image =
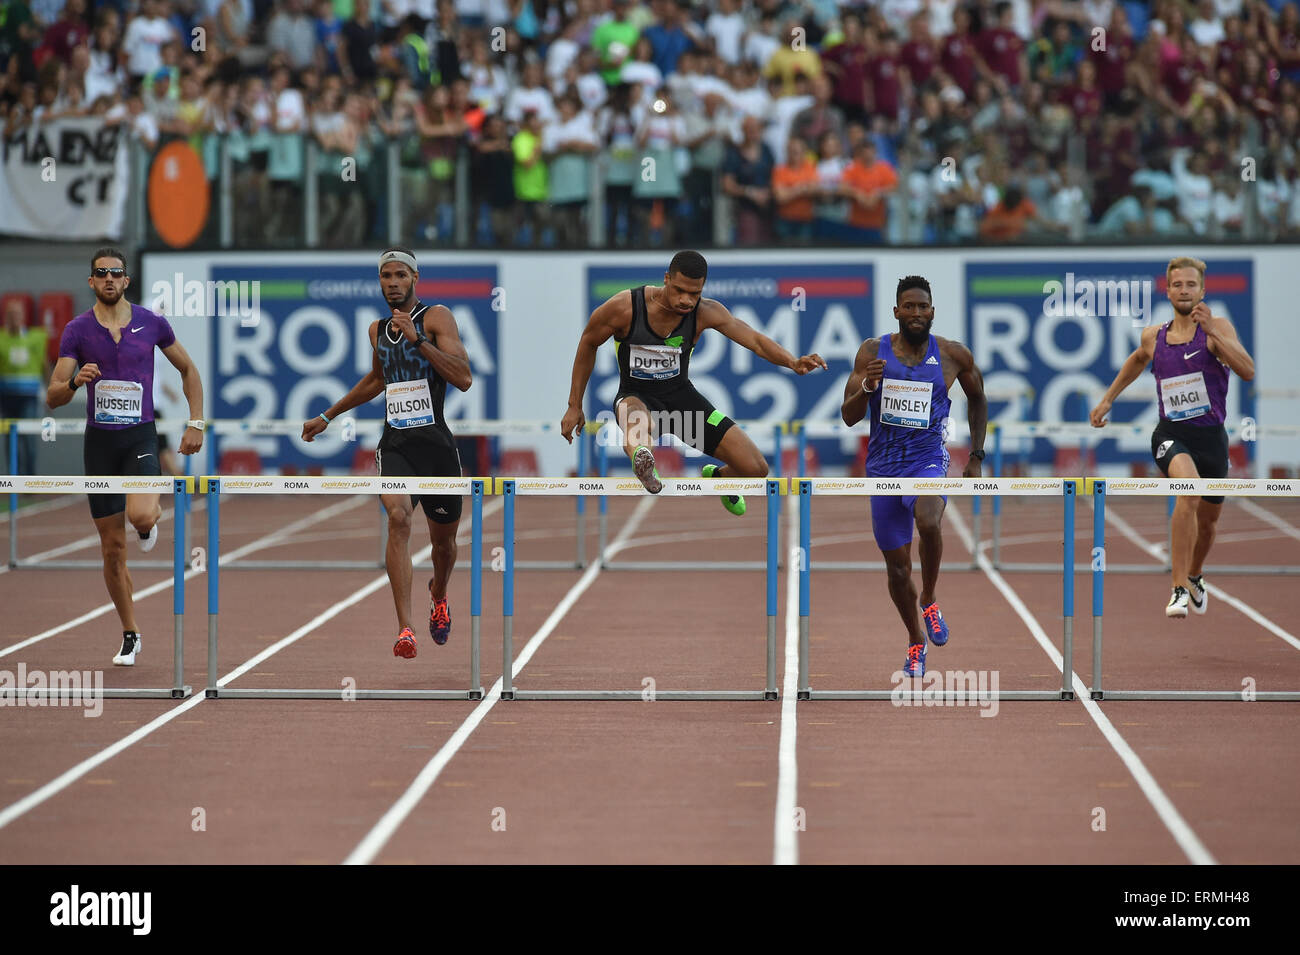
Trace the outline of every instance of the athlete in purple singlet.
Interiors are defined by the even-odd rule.
[[[1203,300],[1205,263],[1190,257],[1173,258],[1167,268],[1167,294],[1175,312],[1170,323],[1144,329],[1139,346],[1129,357],[1090,416],[1092,426],[1102,428],[1113,403],[1151,362],[1159,403],[1159,421],[1152,435],[1152,455],[1163,473],[1170,478],[1226,477],[1228,473],[1228,437],[1224,425],[1229,368],[1246,381],[1254,378],[1254,364],[1228,319],[1214,316]],[[1168,618],[1186,619],[1189,609],[1202,614],[1207,611],[1208,599],[1202,568],[1214,539],[1223,496],[1178,496],[1172,522],[1171,560],[1173,592],[1165,611]]]
[[[63,330],[57,362],[47,392],[47,403],[52,410],[70,402],[79,386],[86,385],[87,426],[82,456],[87,476],[160,476],[159,447],[153,412],[154,348],[159,348],[180,373],[192,417],[179,445],[183,454],[194,454],[201,446],[204,423],[202,387],[198,371],[165,318],[123,298],[130,283],[122,253],[106,247],[93,254],[89,283],[97,298],[92,308],[75,317]],[[125,516],[138,533],[143,551],[152,550],[159,538],[158,523],[162,514],[158,493],[89,495],[91,514],[100,537],[106,584],[123,626],[122,648],[113,659],[114,665],[131,666],[143,646],[134,613],[133,587],[125,556]]]
[[[980,477],[987,417],[982,375],[965,345],[929,334],[935,315],[928,281],[920,276],[907,276],[898,283],[894,313],[900,332],[862,343],[846,386],[841,417],[851,427],[869,414],[871,427],[866,464],[867,477],[945,478],[949,463],[944,434],[950,406],[949,391],[954,380],[959,380],[967,397],[972,453],[963,474],[967,477]],[[904,676],[924,676],[927,638],[938,647],[947,643],[949,632],[935,594],[942,555],[941,519],[947,502],[944,496],[872,495],[871,500],[873,532],[887,564],[889,592],[908,631],[909,643]],[[911,577],[911,547],[913,523],[919,532],[922,587],[919,598]]]

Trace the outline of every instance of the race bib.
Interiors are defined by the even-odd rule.
[[[139,424],[142,418],[143,387],[140,383],[135,382],[100,379],[95,384],[93,419],[96,424]]]
[[[427,378],[414,381],[390,383],[386,388],[386,419],[392,427],[402,429],[425,426],[435,423],[435,416]]]
[[[677,346],[661,345],[641,345],[635,344],[630,346],[629,361],[630,376],[635,379],[650,380],[662,380],[676,377],[680,372],[681,349]]]
[[[1185,420],[1204,415],[1210,411],[1210,403],[1203,375],[1200,371],[1165,379],[1160,382],[1161,397],[1166,418],[1170,420]]]
[[[882,424],[913,429],[928,429],[930,425],[932,392],[932,383],[884,378],[882,384],[880,419]]]

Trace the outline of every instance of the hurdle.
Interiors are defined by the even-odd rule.
[[[217,699],[442,700],[480,700],[484,697],[480,677],[480,646],[482,590],[482,502],[487,482],[483,479],[458,478],[296,477],[244,477],[203,476],[199,489],[208,499],[208,658],[206,698]],[[220,685],[217,675],[218,661],[221,558],[221,495],[266,494],[284,493],[291,490],[320,494],[350,495],[359,493],[454,494],[472,497],[471,586],[470,686],[464,690],[436,689],[404,690],[348,688],[234,688]],[[228,565],[232,569],[247,568],[240,561]]]
[[[800,512],[799,530],[802,559],[799,570],[799,700],[902,700],[922,702],[924,692],[918,687],[911,689],[884,689],[814,690],[810,684],[811,577],[813,566],[823,566],[814,560],[811,549],[812,500],[815,495],[859,496],[875,494],[944,494],[964,496],[996,492],[1039,497],[1059,497],[1063,503],[1063,556],[1059,570],[1062,574],[1063,650],[1064,665],[1060,690],[998,690],[998,700],[1070,700],[1074,698],[1068,662],[1072,657],[1074,602],[1074,538],[1076,481],[1056,478],[1015,478],[991,479],[945,478],[941,479],[873,478],[793,478],[792,492],[797,492]]]
[[[515,523],[515,496],[562,496],[572,494],[598,496],[645,496],[647,492],[637,478],[601,478],[579,479],[549,478],[533,479],[497,479],[496,493],[504,496],[505,551],[503,593],[503,670],[501,700],[660,700],[675,701],[702,700],[779,700],[776,684],[776,628],[779,531],[778,504],[786,482],[770,478],[746,479],[696,479],[664,478],[660,497],[709,497],[724,493],[765,494],[767,506],[766,560],[756,564],[766,569],[766,684],[762,690],[654,690],[651,698],[644,689],[576,690],[557,689],[525,690],[513,687],[513,623]]]
[[[1282,498],[1300,497],[1300,481],[1285,479],[1163,479],[1117,479],[1092,481],[1094,547],[1104,547],[1105,508],[1107,497],[1128,496],[1144,497],[1169,495],[1242,497],[1259,496]],[[1101,603],[1103,598],[1104,576],[1108,569],[1105,560],[1093,561],[1094,620],[1092,681],[1089,691],[1093,700],[1186,701],[1300,701],[1300,691],[1215,690],[1105,689],[1102,682],[1102,664],[1103,644]]]
[[[185,583],[188,552],[186,548],[188,507],[187,500],[194,488],[194,478],[95,476],[19,476],[0,477],[0,489],[13,495],[25,493],[50,494],[82,494],[169,493],[178,498],[174,511],[177,524],[172,561],[162,565],[173,570],[173,683],[171,687],[123,688],[104,688],[100,694],[104,698],[141,699],[184,699],[192,695],[192,688],[184,683],[184,641]],[[74,691],[69,688],[43,689],[19,687],[15,690],[30,699],[64,698]],[[102,562],[91,565],[102,569]]]
[[[265,419],[261,420],[215,420],[208,423],[214,438],[206,449],[208,474],[216,474],[217,446],[219,439],[237,438],[249,441],[259,438],[292,438],[300,436],[303,425],[302,421]],[[453,419],[447,422],[455,438],[463,438],[546,435],[559,433],[558,425],[547,421],[522,420],[512,421]],[[270,569],[338,569],[347,570],[384,568],[387,537],[387,523],[383,506],[379,502],[377,536],[378,552],[375,560],[284,561],[272,559],[240,560],[239,565],[247,568]],[[525,562],[528,568],[567,569],[583,569],[587,566],[586,547],[586,499],[578,498],[576,508],[576,551],[572,560],[557,559]],[[383,419],[359,419],[350,413],[333,419],[343,442],[354,442],[363,438],[377,442],[384,428]],[[580,439],[576,450],[578,475],[585,474],[590,457],[589,440]]]
[[[40,434],[43,440],[57,440],[59,435],[80,436],[85,434],[86,424],[85,419],[32,419],[11,419],[0,422],[0,433],[8,432],[8,455],[10,475],[18,475],[18,438],[20,434]],[[10,492],[10,525],[8,565],[13,570],[37,566],[42,569],[96,569],[102,567],[102,560],[90,559],[36,559],[19,557],[19,538],[17,494]],[[131,561],[131,566],[138,569],[163,570],[171,568],[171,562],[156,558],[143,558]],[[189,522],[177,519],[177,529],[183,538],[185,550],[189,551]],[[192,500],[187,493],[177,504],[189,509]],[[173,478],[165,476],[160,479],[170,482]]]
[[[1108,424],[1105,429],[1095,429],[1088,423],[1044,422],[1010,422],[989,428],[993,438],[993,474],[998,477],[1002,469],[1002,438],[1052,438],[1075,437],[1097,441],[1130,436],[1149,438],[1154,423]],[[1006,562],[1001,558],[1001,496],[994,496],[991,546],[993,567],[1000,571],[1024,573],[1054,573],[1057,569],[1054,564],[1037,562]],[[1214,565],[1206,567],[1206,573],[1216,576],[1300,576],[1300,565],[1263,565],[1252,567]],[[1110,570],[1130,574],[1169,574],[1172,568],[1167,558],[1163,563],[1129,564],[1110,565]],[[1300,426],[1254,426],[1255,436],[1300,437]],[[1128,481],[1168,481],[1163,478],[1131,479],[1112,476],[1106,479],[1113,485],[1118,481],[1126,482],[1121,486],[1128,487]],[[1175,499],[1179,491],[1167,496],[1166,515],[1172,517]],[[1226,427],[1230,438],[1239,435],[1243,429],[1239,424]],[[1171,528],[1166,533],[1166,552],[1170,551],[1171,533]],[[975,545],[977,549],[982,545],[976,526]],[[1091,482],[1093,478],[1080,475],[1079,479]],[[1095,497],[1086,495],[1095,506]],[[1226,478],[1220,480],[1229,481],[1238,479]]]
[[[748,571],[765,569],[764,561],[726,561],[718,562],[696,561],[669,562],[659,561],[612,561],[607,554],[608,531],[607,526],[607,498],[601,495],[598,507],[598,550],[601,567],[606,570],[653,571],[662,570],[721,571]],[[755,422],[736,422],[736,426],[771,428],[776,449],[771,475],[767,478],[743,479],[721,478],[682,478],[676,480],[702,483],[707,487],[712,487],[715,480],[718,486],[734,480],[757,481],[759,490],[763,490],[761,482],[765,480],[783,481],[781,470],[781,434],[788,424],[781,422],[759,421]],[[621,458],[622,440],[603,436],[611,432],[618,433],[617,427],[612,421],[598,423],[596,429],[598,479],[603,480],[609,479],[609,448],[612,444],[620,449]],[[632,479],[640,493],[646,493],[638,481]],[[779,514],[781,505],[779,494],[775,506]]]

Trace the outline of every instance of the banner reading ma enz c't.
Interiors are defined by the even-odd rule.
[[[990,421],[1082,422],[1138,343],[1144,327],[1170,322],[1174,313],[1166,294],[1166,259],[1122,261],[1048,261],[1007,264],[966,264],[967,343],[984,375],[986,391],[990,392]],[[1252,260],[1207,260],[1205,300],[1215,315],[1231,319],[1245,348],[1253,353],[1255,328]],[[1155,424],[1159,414],[1154,381],[1148,369],[1115,403],[1110,418],[1115,423]],[[1105,441],[1106,431],[1098,431],[1098,463],[1126,461],[1151,451],[1148,435]],[[1254,398],[1233,375],[1227,399],[1228,422],[1235,423],[1244,415],[1254,416]],[[1078,438],[1047,438],[1035,441],[1033,461],[1051,464],[1054,446],[1078,445]]]
[[[24,126],[4,137],[0,170],[0,233],[59,239],[118,238],[121,234],[126,193],[129,182],[126,143],[120,126],[106,126],[101,120],[68,118]]]
[[[214,418],[254,420],[279,419],[304,420],[318,414],[344,395],[373,365],[367,327],[390,314],[373,265],[270,267],[247,265],[213,265],[210,275],[215,282],[256,282],[260,308],[255,322],[229,315],[213,317]],[[459,265],[447,268],[428,265],[422,266],[416,293],[423,303],[446,305],[453,314],[473,372],[473,385],[467,393],[448,386],[444,408],[448,420],[498,418],[499,313],[495,308],[498,273],[496,265]],[[359,444],[342,440],[341,429],[331,428],[310,444],[294,439],[247,441],[274,466],[309,464],[348,468]],[[383,396],[353,412],[359,419],[383,419]]]

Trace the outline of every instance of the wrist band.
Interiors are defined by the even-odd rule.
[[[318,416],[321,418],[327,423],[330,423],[331,419],[323,412]]]
[[[874,392],[875,388],[866,388],[868,379],[864,377],[863,383],[862,392],[868,394]]]
[[[70,391],[75,392],[78,386],[76,383],[75,377],[69,380],[68,385]]]

